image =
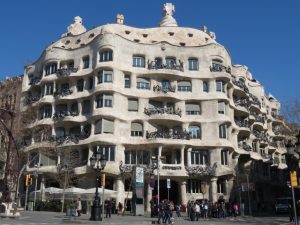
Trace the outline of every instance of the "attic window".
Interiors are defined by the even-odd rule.
[[[140,42],[140,40],[138,39],[134,39],[135,42]]]
[[[193,37],[193,34],[192,33],[188,33],[189,38],[190,37]]]
[[[84,44],[83,42],[80,46],[82,47],[86,45]]]
[[[130,31],[126,30],[125,32],[126,34],[130,34]]]
[[[143,36],[145,39],[148,35],[149,34],[143,34]]]
[[[174,32],[169,32],[169,35],[172,36],[174,35]]]
[[[76,44],[79,44],[81,41],[79,38],[76,42]]]
[[[63,45],[60,47],[65,48],[65,46]]]
[[[96,34],[92,33],[89,35],[89,38],[93,38],[95,35]]]
[[[205,41],[208,41],[210,39],[206,38],[205,37]]]
[[[152,43],[157,43],[157,41],[153,40]]]
[[[178,43],[182,46],[183,46],[187,45],[183,42]]]
[[[68,45],[70,42],[70,40],[67,40],[65,43],[65,45]]]

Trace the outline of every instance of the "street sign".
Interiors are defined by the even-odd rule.
[[[297,177],[297,172],[295,171],[291,171],[290,174],[290,179],[292,188],[293,187],[297,187],[298,186]]]
[[[170,179],[167,179],[167,188],[170,189],[171,187],[171,183]]]

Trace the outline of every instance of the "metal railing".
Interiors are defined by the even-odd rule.
[[[163,131],[159,131],[151,132],[146,131],[146,138],[149,139],[163,138],[164,139],[184,139],[188,140],[191,139],[191,136],[189,132],[181,130],[174,130],[170,129],[170,130]]]
[[[152,62],[148,62],[148,68],[149,70],[156,69],[154,70],[163,69],[176,70],[184,72],[182,71],[184,71],[183,64],[181,61],[179,65],[174,63],[175,64],[170,63],[172,64],[167,64],[159,63],[155,61],[150,61]]]
[[[67,68],[61,68],[57,69],[56,73],[58,77],[68,76],[72,73],[76,73],[78,70],[78,68],[69,67]]]
[[[177,115],[181,117],[182,113],[182,112],[179,108],[175,109],[172,107],[156,107],[154,108],[150,107],[148,108],[144,108],[144,113],[149,116],[157,114],[162,114]]]
[[[175,92],[176,90],[176,85],[165,85],[167,86],[154,85],[153,87],[153,91],[156,92],[161,92],[165,93],[170,92]]]

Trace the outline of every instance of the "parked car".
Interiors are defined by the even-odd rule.
[[[287,213],[289,210],[289,204],[292,204],[292,199],[289,197],[283,197],[281,198],[277,198],[275,201],[275,206],[274,204],[275,210],[276,215],[278,213]]]

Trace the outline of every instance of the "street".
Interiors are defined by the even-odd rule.
[[[123,216],[113,215],[111,219],[104,218],[103,221],[89,221],[89,215],[83,215],[80,217],[72,218],[71,220],[66,218],[63,214],[59,213],[47,212],[23,212],[20,218],[16,219],[4,218],[0,218],[0,225],[34,225],[75,224],[94,224],[117,225],[124,225],[153,224],[151,223],[157,220],[157,219],[146,216],[133,216],[127,215]],[[194,224],[209,225],[215,225],[220,224],[224,225],[235,224],[248,224],[250,223],[254,225],[256,224],[259,225],[263,224],[266,225],[288,225],[288,217],[285,215],[278,217],[240,217],[234,218],[230,217],[223,219],[219,219],[213,218],[206,221],[202,219],[198,221],[192,222],[186,217],[177,218],[175,215],[175,224],[182,225]]]

